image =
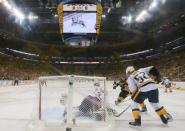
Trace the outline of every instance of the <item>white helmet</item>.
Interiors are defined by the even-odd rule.
[[[126,69],[126,75],[127,75],[135,71],[135,68],[132,66],[128,66]]]

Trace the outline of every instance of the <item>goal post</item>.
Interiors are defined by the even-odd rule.
[[[89,125],[93,127],[93,125],[99,126],[104,125],[108,125],[112,124],[113,118],[112,114],[108,110],[109,106],[108,97],[108,93],[106,83],[106,77],[85,76],[71,75],[66,75],[62,76],[57,76],[39,77],[39,85],[38,116],[39,121],[43,121],[45,123],[54,123],[60,125],[65,125],[71,127],[81,125],[87,126]]]

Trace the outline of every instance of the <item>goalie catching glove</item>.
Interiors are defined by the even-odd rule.
[[[114,81],[113,85],[113,89],[115,89],[120,85],[119,82]]]

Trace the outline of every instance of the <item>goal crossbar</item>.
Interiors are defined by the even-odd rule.
[[[87,76],[73,75],[66,75],[62,76],[47,76],[39,77],[39,80],[46,80],[59,79],[66,78],[75,77],[73,78],[78,79],[82,78],[91,80],[96,79],[102,80],[106,80],[106,77],[102,77],[92,76]]]

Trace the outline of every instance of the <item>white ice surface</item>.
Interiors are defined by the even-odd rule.
[[[33,117],[33,110],[38,110],[36,104],[38,93],[37,85],[35,84],[33,85],[26,86],[10,87],[1,87],[0,90],[0,131],[26,131],[28,125]],[[145,131],[184,131],[185,129],[185,92],[183,91],[175,91],[172,93],[163,93],[163,90],[160,90],[160,98],[161,102],[168,110],[172,115],[174,117],[174,121],[169,123],[167,127],[162,125],[160,120],[155,113],[147,101],[146,102],[148,109],[148,114],[142,114],[142,130]],[[132,120],[131,110],[129,109],[120,117],[116,119],[114,131],[132,131],[136,130],[129,127],[128,122]],[[110,86],[110,101],[113,107],[113,104],[114,100],[117,96],[119,89],[116,90],[118,91],[112,90],[111,84]],[[122,109],[120,108],[125,108],[129,103],[129,101],[124,104],[117,107],[115,107],[118,111]],[[58,131],[57,128],[55,129]],[[79,130],[82,131],[83,129]]]

